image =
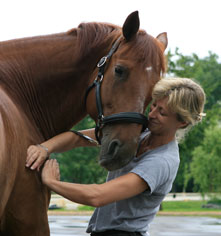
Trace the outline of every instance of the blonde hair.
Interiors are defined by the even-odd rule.
[[[177,114],[177,118],[179,121],[183,121],[189,124],[185,127],[190,127],[196,124],[201,121],[205,113],[203,113],[205,101],[205,95],[204,91],[200,85],[190,79],[184,78],[164,78],[158,81],[153,90],[152,95],[153,100],[158,100],[168,96],[168,101],[167,105],[171,111]]]

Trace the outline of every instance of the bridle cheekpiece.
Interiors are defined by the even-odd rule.
[[[98,72],[97,76],[94,81],[88,88],[85,95],[85,106],[86,104],[87,97],[91,89],[95,87],[96,103],[98,114],[98,116],[95,129],[95,135],[97,140],[100,145],[101,141],[99,136],[99,132],[105,125],[115,123],[123,123],[121,122],[134,123],[141,124],[143,127],[142,131],[143,130],[147,127],[147,121],[148,123],[147,117],[140,113],[134,112],[122,112],[115,114],[110,115],[108,116],[104,116],[103,112],[101,96],[101,85],[104,78],[104,76],[105,68],[108,63],[107,63],[113,54],[117,49],[119,46],[122,37],[120,36],[115,42],[107,55],[101,58],[97,65],[98,69],[99,69]]]

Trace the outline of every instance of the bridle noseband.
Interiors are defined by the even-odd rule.
[[[100,145],[101,143],[99,135],[99,131],[104,127],[104,125],[121,122],[134,123],[141,124],[143,127],[142,131],[143,130],[147,127],[147,121],[148,123],[147,117],[140,113],[134,112],[123,112],[106,116],[104,116],[103,111],[101,97],[101,84],[103,80],[104,76],[105,66],[106,66],[108,61],[117,49],[120,43],[121,39],[121,37],[119,37],[115,42],[107,55],[101,58],[97,65],[99,69],[98,74],[94,81],[88,88],[85,95],[85,104],[86,106],[86,101],[89,93],[91,89],[95,87],[96,99],[96,104],[98,112],[98,116],[95,129],[95,135],[97,140]]]

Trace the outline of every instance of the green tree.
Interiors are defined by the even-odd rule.
[[[196,147],[200,146],[205,135],[205,131],[210,124],[214,120],[213,117],[216,113],[219,108],[219,103],[221,100],[221,65],[218,61],[218,56],[210,52],[208,56],[204,58],[199,58],[195,53],[190,56],[186,56],[181,54],[177,48],[173,54],[169,51],[167,56],[168,60],[168,75],[173,76],[191,78],[200,83],[204,89],[206,94],[207,99],[205,109],[207,115],[203,122],[193,128],[185,138],[185,139],[180,145],[180,151],[181,161],[180,166],[177,177],[174,184],[173,191],[193,191],[194,185],[193,177],[190,174],[190,165],[192,161],[193,157],[193,151]]]
[[[99,153],[99,147],[81,147],[79,148],[75,148],[68,152],[57,154],[54,156],[58,161],[60,165],[61,176],[61,180],[71,182],[88,184],[93,183],[101,183],[105,181],[106,176],[107,172],[104,168],[100,167],[97,160]],[[91,128],[95,126],[94,121],[90,117],[86,117],[78,124],[74,128],[74,130],[81,130]]]
[[[221,152],[221,124],[217,124],[216,126],[212,125],[206,129],[204,138],[202,144],[194,149],[193,154],[193,159],[191,165],[191,175],[193,176],[194,182],[201,193],[206,193],[210,192],[215,193],[220,193],[221,191],[221,162],[220,156]]]

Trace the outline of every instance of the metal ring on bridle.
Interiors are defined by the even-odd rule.
[[[107,57],[106,55],[104,58],[103,56],[97,64],[98,69],[99,68],[103,66],[106,62],[108,58]]]

